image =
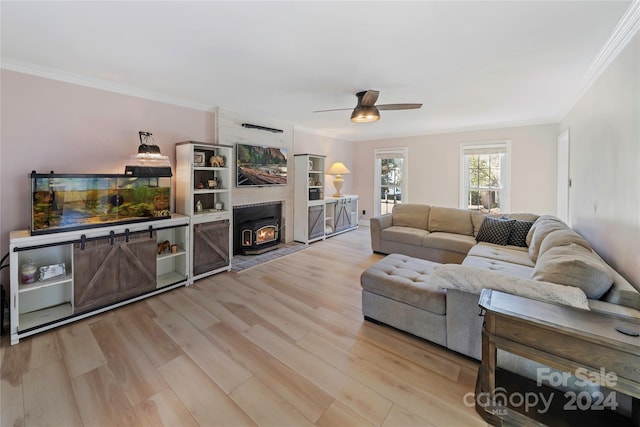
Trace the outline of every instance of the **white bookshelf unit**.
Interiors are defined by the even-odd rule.
[[[16,344],[22,338],[181,286],[189,285],[189,254],[186,249],[189,245],[189,217],[173,214],[171,218],[32,236],[27,229],[10,232],[11,344]],[[36,267],[64,265],[64,273],[45,280],[38,271],[32,283],[24,283],[21,268],[29,259]],[[159,243],[169,242],[169,247],[160,253]],[[172,253],[171,245],[175,245]]]
[[[358,227],[358,195],[348,195],[340,197],[324,197],[325,177],[325,156],[310,154],[295,154],[294,208],[294,240],[304,243],[311,243],[344,232],[352,230]]]
[[[176,144],[176,211],[191,218],[190,235],[190,277],[192,281],[220,272],[231,270],[230,255],[232,251],[230,234],[232,229],[232,202],[231,191],[233,184],[233,146],[187,141]]]
[[[294,240],[304,243],[308,243],[319,240],[324,239],[325,235],[324,229],[325,225],[324,184],[325,171],[324,173],[325,156],[308,154],[295,154],[294,159],[295,178],[294,183]]]

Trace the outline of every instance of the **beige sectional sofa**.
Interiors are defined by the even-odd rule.
[[[481,358],[481,336],[482,318],[478,316],[479,291],[460,290],[450,284],[482,283],[496,283],[507,286],[538,289],[546,293],[580,293],[590,309],[621,313],[640,317],[640,292],[601,259],[586,240],[560,220],[550,215],[514,214],[496,217],[461,209],[410,204],[396,205],[392,214],[371,218],[371,245],[375,252],[392,255],[366,270],[361,277],[364,316],[411,333],[477,359]],[[516,223],[520,236],[513,237]],[[505,230],[510,224],[512,230],[505,237]],[[493,227],[501,227],[498,233]]]

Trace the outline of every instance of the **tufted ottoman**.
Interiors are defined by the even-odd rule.
[[[429,340],[443,346],[447,346],[446,301],[447,291],[429,284],[429,276],[438,263],[398,254],[390,254],[364,271],[361,276],[362,296],[362,309],[365,319],[380,322]]]

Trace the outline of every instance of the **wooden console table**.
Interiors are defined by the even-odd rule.
[[[572,307],[542,302],[486,289],[481,294],[479,304],[485,316],[482,340],[482,362],[479,370],[476,388],[476,410],[488,422],[495,425],[542,425],[514,410],[493,405],[496,388],[497,349],[503,350],[543,364],[552,368],[575,375],[577,379],[587,378],[618,392],[632,396],[632,413],[630,422],[636,426],[640,425],[640,337],[621,333],[615,328],[623,328],[627,333],[640,332],[640,319],[620,315],[577,309]],[[603,404],[606,410],[608,401],[598,402],[589,395],[586,402],[578,400],[569,408],[578,410],[597,409],[590,405]],[[562,417],[572,414],[562,412]],[[478,399],[484,393],[485,399]]]

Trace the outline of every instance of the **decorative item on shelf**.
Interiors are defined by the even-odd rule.
[[[210,158],[210,166],[213,167],[224,167],[225,165],[226,160],[224,156],[219,155],[215,155]]]
[[[158,243],[158,251],[157,249],[158,254],[162,254],[164,252],[171,249],[171,245],[169,241],[163,241],[165,242]]]
[[[215,178],[213,179],[208,180],[208,188],[210,189],[214,189],[218,188],[218,180]]]
[[[204,184],[201,182],[199,182],[196,187],[198,189],[204,189]]]
[[[322,192],[317,188],[310,188],[309,191],[309,197],[308,195],[309,200],[320,200],[321,198]]]
[[[196,205],[196,212],[202,212],[203,210],[203,206],[201,200],[197,200]]]
[[[313,165],[314,165],[312,160],[309,160],[308,163],[308,170],[311,171],[315,168],[314,167]]]
[[[221,202],[216,202],[215,205],[215,209],[221,211],[219,210],[223,210],[223,203]]]
[[[64,263],[59,263],[57,264],[43,266],[38,267],[39,273],[39,280],[44,281],[55,277],[62,276],[66,275],[66,267]]]
[[[332,197],[342,197],[342,194],[340,194],[340,189],[341,191],[344,181],[342,175],[346,174],[350,174],[350,170],[341,162],[336,162],[331,165],[331,167],[327,170],[326,174],[335,176],[333,184],[337,192]]]
[[[34,283],[36,280],[36,276],[37,268],[31,259],[27,259],[23,265],[22,263],[21,270],[21,284],[27,284]]]
[[[198,151],[194,151],[194,157],[193,162],[194,166],[205,166],[206,162],[206,156],[205,152]]]
[[[176,244],[172,244],[171,247],[171,253],[175,253],[174,254],[178,252],[178,245]]]

